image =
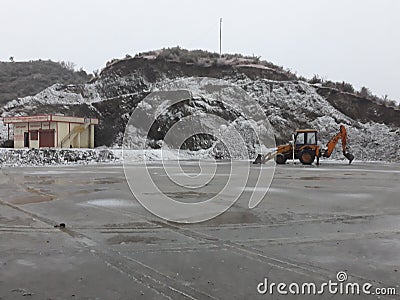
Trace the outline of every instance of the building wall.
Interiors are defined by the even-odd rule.
[[[57,129],[58,129],[57,142],[57,147],[68,148],[70,148],[70,141],[68,140],[64,141],[62,145],[61,144],[61,143],[65,137],[69,134],[69,123],[62,122],[58,122]]]
[[[39,148],[39,134],[37,134],[37,138],[36,140],[32,140],[32,136],[33,134],[31,131],[30,134],[29,139],[30,137],[29,144],[29,148],[35,148],[35,149]]]
[[[78,135],[74,137],[71,141],[72,148],[80,148],[80,142],[79,135]],[[71,123],[71,133],[74,129],[74,128],[79,126],[82,124]]]
[[[89,136],[90,140],[90,144],[89,148],[94,148],[94,129],[95,131],[94,126],[93,124],[89,126],[90,135]]]
[[[40,122],[29,122],[29,148],[39,148],[39,143],[38,132],[42,127],[42,123]],[[34,136],[38,137],[35,140],[34,138],[33,140]]]
[[[80,135],[80,147],[83,148],[90,148],[90,134],[89,136],[90,124]]]
[[[41,127],[42,125],[41,129],[51,129],[51,125],[50,124],[52,123],[48,122],[41,122]]]
[[[27,132],[28,130],[28,123],[18,123],[13,125],[14,129],[14,148],[23,148],[24,146],[24,132]]]
[[[85,124],[72,123],[66,122],[31,122],[27,123],[16,123],[13,125],[14,133],[14,148],[24,148],[24,134],[29,132],[29,148],[39,148],[40,143],[39,140],[39,129],[54,129],[54,144],[56,148],[76,148],[94,148],[94,125],[92,124],[86,127],[85,130],[77,134],[72,140],[66,139],[61,146],[61,142],[68,136],[71,131],[72,133],[77,126],[85,126]],[[38,132],[38,139],[34,141],[35,132]]]
[[[72,137],[72,139],[67,141],[63,143],[62,147],[65,148],[69,148],[71,144],[72,148],[93,148],[94,146],[94,140],[92,143],[91,137],[92,139],[91,132],[91,128],[93,132],[93,129],[94,125],[89,125],[85,130]],[[60,136],[60,141],[71,132],[72,133],[77,129],[75,128],[80,127],[85,126],[85,124],[67,123],[68,127],[68,132],[65,126],[65,128],[62,134],[60,132],[61,138]],[[93,135],[93,140],[94,138],[94,133]],[[59,129],[60,131],[60,126]]]

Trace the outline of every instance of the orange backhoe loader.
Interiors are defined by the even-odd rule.
[[[317,129],[308,129],[296,130],[293,140],[289,144],[277,146],[277,149],[266,154],[259,154],[253,163],[258,164],[264,163],[274,157],[277,164],[285,164],[288,159],[299,159],[302,164],[309,165],[313,163],[316,157],[317,159],[317,165],[319,165],[319,158],[324,157],[329,158],[340,138],[341,140],[343,154],[349,161],[350,165],[354,158],[354,156],[347,151],[347,133],[346,128],[342,125],[340,125],[340,131],[328,141],[324,150],[317,143]]]

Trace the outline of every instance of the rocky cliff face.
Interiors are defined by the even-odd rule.
[[[133,58],[114,62],[104,69],[101,74],[89,83],[77,85],[54,85],[33,97],[17,99],[7,103],[1,110],[2,116],[13,115],[25,115],[41,113],[62,113],[98,117],[101,121],[96,132],[96,145],[117,146],[122,144],[124,130],[133,109],[161,82],[172,79],[191,80],[192,77],[209,77],[223,79],[243,89],[261,105],[275,131],[277,143],[287,142],[295,128],[316,127],[320,132],[320,141],[325,144],[339,129],[339,124],[345,124],[348,129],[350,149],[358,159],[369,160],[400,160],[400,111],[380,105],[354,95],[296,80],[286,73],[279,70],[259,65],[237,65],[201,66],[157,59]],[[161,137],[181,114],[198,111],[216,114],[231,122],[234,118],[233,112],[217,103],[210,106],[209,99],[198,97],[178,107],[171,108],[158,125],[158,129],[150,133],[155,141]],[[209,147],[212,143],[210,135],[203,135],[194,138],[186,143],[187,148],[194,149]],[[3,140],[6,134],[4,128],[0,128]],[[156,142],[152,146],[158,147]]]

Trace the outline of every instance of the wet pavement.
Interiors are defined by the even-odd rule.
[[[308,295],[286,296],[277,293],[260,295],[256,286],[266,278],[271,282],[301,283],[308,282],[322,283],[335,279],[339,271],[347,272],[347,282],[370,283],[375,287],[395,287],[400,296],[400,164],[356,163],[351,164],[324,162],[320,167],[293,165],[278,166],[268,194],[256,208],[249,210],[246,194],[251,192],[251,187],[244,188],[245,193],[229,210],[214,219],[198,224],[176,224],[158,218],[145,210],[134,198],[125,179],[122,165],[2,168],[0,176],[0,299],[285,299],[309,299]],[[155,163],[151,167],[155,181],[168,196],[187,202],[205,199],[216,194],[229,170],[229,163],[221,165],[221,174],[202,191],[182,191],[173,187],[159,164]],[[367,296],[333,295],[326,292],[316,297],[330,299],[363,299]],[[198,166],[186,163],[187,172],[195,174]],[[54,228],[58,223],[66,223],[66,229]],[[399,296],[380,296],[381,299],[391,299]],[[261,166],[253,165],[254,171]],[[375,295],[367,298],[379,298]]]

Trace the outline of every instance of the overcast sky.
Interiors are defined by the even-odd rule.
[[[351,82],[356,88],[366,86],[379,96],[385,95],[400,100],[400,0],[258,0],[237,1],[233,0],[204,0],[200,1],[178,0],[129,1],[114,0],[0,0],[0,60],[7,62],[12,55],[16,61],[42,59],[72,61],[89,72],[103,68],[108,60],[143,51],[176,46],[192,49],[203,49],[219,52],[219,18],[223,17],[223,52],[255,55],[295,71],[300,75],[311,77],[316,74],[331,80]]]

